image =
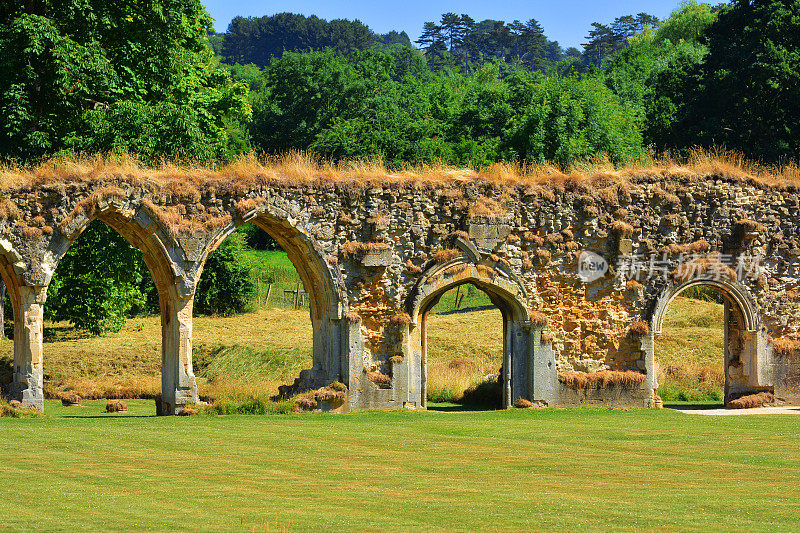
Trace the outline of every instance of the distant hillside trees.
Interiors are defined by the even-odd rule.
[[[396,33],[378,36],[358,20],[354,21],[339,19],[329,21],[313,16],[307,17],[301,14],[279,13],[271,16],[257,17],[235,17],[230,23],[226,33],[222,35],[221,58],[228,64],[253,64],[261,68],[269,64],[271,57],[281,57],[284,52],[298,52],[318,50],[329,48],[340,54],[349,53],[354,50],[362,50],[373,47],[380,43],[394,44],[408,41],[408,36]]]
[[[524,23],[516,20],[507,25],[504,21],[490,20],[476,21],[466,14],[444,13],[439,22],[425,22],[420,38],[416,41],[424,51],[429,66],[433,71],[449,66],[454,66],[464,71],[468,72],[487,62],[501,61],[520,64],[531,70],[544,70],[549,66],[563,59],[563,51],[557,42],[548,40],[541,25],[533,18]]]

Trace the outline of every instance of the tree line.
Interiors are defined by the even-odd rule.
[[[0,5],[0,160],[25,165],[56,154],[80,152],[129,152],[152,164],[164,158],[217,165],[251,149],[272,154],[298,149],[334,159],[381,158],[391,167],[435,161],[478,168],[497,161],[552,162],[564,168],[586,159],[604,159],[619,165],[666,151],[678,155],[696,146],[728,148],[765,163],[798,161],[800,149],[800,0],[737,0],[719,7],[687,0],[663,21],[644,13],[621,16],[609,24],[593,23],[582,50],[562,50],[533,18],[526,22],[476,21],[464,14],[445,13],[438,22],[426,22],[416,49],[403,31],[377,35],[360,22],[282,14],[258,18],[235,18],[224,34],[213,33],[210,18],[198,0],[163,0],[155,4],[93,0],[11,0]]]

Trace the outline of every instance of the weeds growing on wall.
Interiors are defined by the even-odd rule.
[[[800,184],[800,167],[793,163],[766,165],[750,161],[739,153],[715,149],[709,150],[694,149],[686,157],[662,156],[657,158],[647,157],[625,165],[615,166],[604,160],[590,159],[574,163],[564,171],[548,163],[499,162],[476,169],[447,166],[440,163],[409,165],[389,170],[380,159],[329,162],[307,153],[292,152],[277,156],[242,154],[228,164],[217,166],[196,166],[167,162],[148,167],[132,156],[123,154],[74,155],[53,158],[32,167],[0,165],[0,190],[11,190],[45,184],[70,183],[118,183],[145,184],[156,189],[165,187],[171,182],[188,182],[200,192],[210,187],[221,188],[261,184],[310,185],[322,182],[360,188],[381,185],[447,184],[462,185],[472,180],[498,184],[546,185],[557,186],[584,181],[623,182],[632,178],[673,176],[685,179],[702,179],[709,176],[737,180],[746,180],[774,187]]]

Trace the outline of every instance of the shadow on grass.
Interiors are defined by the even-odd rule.
[[[78,340],[90,338],[94,336],[87,331],[78,329],[72,326],[47,326],[43,328],[43,343],[49,343],[60,342]]]
[[[479,311],[497,309],[492,303],[487,305],[477,306],[468,307],[460,309],[444,311],[438,311],[434,314],[441,315],[447,315],[460,314],[474,312]]]
[[[490,405],[479,405],[471,404],[467,405],[454,403],[439,403],[429,402],[427,408],[428,411],[445,412],[464,412],[487,411],[493,411],[498,409]]]
[[[726,408],[724,407],[726,406],[722,403],[665,403],[663,407],[666,409],[685,410],[706,410]]]

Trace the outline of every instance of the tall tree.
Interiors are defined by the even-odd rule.
[[[379,35],[378,37],[381,43],[388,46],[395,45],[399,45],[404,46],[410,48],[412,47],[412,43],[408,35],[405,31],[398,32],[393,30],[385,34]]]
[[[602,67],[605,61],[616,51],[617,47],[616,36],[612,28],[606,25],[594,22],[587,38],[587,42],[583,44],[584,50],[584,54],[588,61],[598,67]]]
[[[442,14],[439,26],[441,29],[442,36],[448,48],[448,51],[452,54],[459,43],[461,37],[460,30],[461,24],[460,26],[461,18],[453,12]]]
[[[514,57],[531,70],[543,70],[548,62],[547,52],[549,44],[542,27],[535,19],[531,19],[524,24],[516,20],[508,26],[513,37],[512,53]]]
[[[610,26],[604,25],[596,22],[592,24],[593,28],[587,37],[588,42],[584,44],[585,53],[587,60],[596,66],[602,68],[607,60],[614,54],[623,48],[631,37],[649,27],[656,27],[659,22],[657,18],[646,13],[640,13],[635,16],[627,15],[617,17]]]
[[[709,52],[703,65],[704,99],[694,112],[707,114],[709,119],[702,137],[706,144],[720,143],[742,152],[751,157],[773,161],[783,158],[800,159],[800,0],[735,0],[729,5],[723,6],[716,20],[707,30]]]
[[[258,17],[235,17],[230,23],[226,32],[223,36],[222,56],[224,61],[230,64],[256,64],[260,69],[269,64],[273,57],[280,58],[285,51],[298,52],[331,48],[339,54],[348,54],[355,50],[363,50],[374,46],[380,42],[381,38],[375,34],[365,25],[357,20],[336,19],[329,21],[317,17],[285,12],[270,16]]]
[[[446,49],[446,41],[441,27],[433,22],[425,22],[420,37],[416,41],[422,48],[425,52],[426,58],[431,69],[435,71],[437,68],[437,60]]]
[[[28,161],[65,149],[88,151],[122,149],[137,151],[145,160],[167,155],[206,160],[224,157],[237,148],[231,144],[241,123],[250,116],[244,87],[232,83],[228,74],[215,63],[207,38],[211,20],[198,0],[162,0],[158,2],[111,2],[104,0],[9,0],[0,4],[0,105],[4,119],[0,124],[0,157]]]

